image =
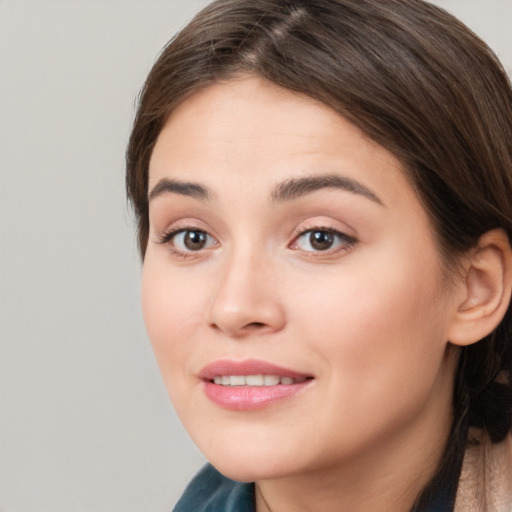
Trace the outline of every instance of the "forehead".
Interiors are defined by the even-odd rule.
[[[380,190],[379,196],[387,196],[389,201],[398,193],[408,196],[410,200],[417,201],[399,161],[387,150],[370,139],[360,130],[331,108],[305,95],[286,90],[258,76],[244,76],[231,81],[211,86],[200,90],[184,101],[172,112],[157,140],[150,163],[149,191],[162,179],[167,178],[199,182],[214,190],[228,183],[238,184],[240,192],[245,194],[265,188],[270,189],[285,180],[318,174],[339,174],[357,180],[369,188]]]

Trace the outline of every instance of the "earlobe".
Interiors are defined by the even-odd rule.
[[[512,250],[506,233],[501,229],[497,229],[488,232],[481,237],[476,248],[471,251],[465,266],[463,286],[463,300],[458,304],[449,333],[449,341],[453,344],[461,346],[469,345],[480,340],[489,334],[499,325],[507,310],[510,302],[512,290]]]

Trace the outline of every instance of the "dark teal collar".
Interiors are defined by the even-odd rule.
[[[255,492],[253,483],[241,483],[228,479],[208,464],[197,474],[187,487],[183,495],[172,512],[255,512]],[[446,485],[434,498],[425,512],[453,512],[453,505],[456,488],[456,479]]]
[[[183,495],[173,510],[173,512],[255,512],[254,483],[244,483],[236,482],[225,477],[210,465],[208,464],[197,474],[187,487]]]

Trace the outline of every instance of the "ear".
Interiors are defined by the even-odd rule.
[[[463,280],[461,284],[462,290],[453,320],[449,330],[449,340],[453,345],[465,346],[477,342],[489,334],[499,325],[507,310],[511,299],[512,289],[512,250],[506,233],[500,228],[486,233],[479,239],[477,246],[469,252],[465,261]]]

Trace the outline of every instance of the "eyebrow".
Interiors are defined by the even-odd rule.
[[[277,202],[290,201],[299,198],[316,191],[327,188],[341,189],[357,195],[362,196],[382,206],[385,206],[378,196],[367,187],[355,179],[344,176],[333,174],[319,176],[298,178],[293,178],[285,181],[277,185],[271,195],[272,199]],[[202,200],[207,200],[211,198],[213,194],[208,188],[201,184],[190,182],[185,182],[173,179],[164,178],[159,181],[149,193],[149,201],[166,193],[172,193],[191,197]]]
[[[164,178],[160,180],[150,192],[149,195],[149,200],[150,200],[167,193],[172,193],[191,197],[204,200],[209,199],[212,194],[208,188],[202,185],[196,183],[179,181],[177,180]]]
[[[284,201],[293,200],[318,190],[328,188],[341,189],[364,197],[382,206],[385,206],[378,196],[367,187],[355,179],[335,174],[328,174],[319,176],[299,178],[293,178],[278,185],[272,194],[272,199],[279,202]]]

